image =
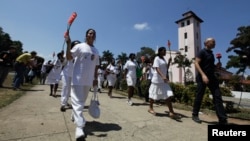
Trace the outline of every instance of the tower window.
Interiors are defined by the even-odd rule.
[[[189,47],[185,46],[185,52],[188,52],[188,48]]]
[[[187,32],[185,32],[184,35],[184,39],[187,39]]]
[[[187,20],[187,25],[190,25],[190,20]]]
[[[181,27],[184,27],[185,26],[184,22],[181,22]]]

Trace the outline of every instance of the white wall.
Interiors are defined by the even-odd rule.
[[[250,92],[245,92],[235,91],[231,91],[233,96],[236,98],[241,98],[239,97],[249,99],[250,99]],[[242,94],[242,97],[241,96]]]

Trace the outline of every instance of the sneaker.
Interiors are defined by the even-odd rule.
[[[195,122],[200,124],[202,121],[200,120],[198,116],[192,116],[192,120]]]
[[[85,136],[80,136],[80,137],[75,140],[77,141],[85,141]]]
[[[127,100],[127,104],[131,106],[133,105],[133,102],[131,100]]]
[[[75,136],[76,140],[79,141],[77,140],[81,141],[86,138],[85,137],[85,136],[82,128],[78,127],[76,127]]]

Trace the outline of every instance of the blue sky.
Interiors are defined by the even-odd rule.
[[[228,59],[227,57],[231,53],[226,53],[226,49],[230,46],[230,41],[236,37],[237,28],[241,26],[246,26],[250,25],[249,7],[250,0],[211,0],[207,1],[197,0],[1,0],[0,9],[0,25],[6,33],[10,35],[12,40],[18,40],[22,42],[24,51],[30,51],[34,50],[38,52],[38,55],[43,57],[47,60],[52,58],[52,52],[58,52],[63,49],[63,44],[64,40],[63,36],[67,26],[67,22],[70,16],[73,12],[77,12],[77,17],[71,27],[70,33],[72,40],[77,39],[83,42],[85,33],[88,28],[94,28],[97,33],[97,38],[95,45],[98,49],[101,56],[103,51],[108,50],[112,52],[115,57],[123,52],[129,54],[139,52],[141,47],[146,46],[155,49],[159,46],[166,46],[167,40],[171,40],[171,50],[178,50],[178,33],[176,21],[182,18],[182,14],[191,10],[204,21],[201,25],[201,36],[203,41],[207,37],[214,37],[216,40],[216,46],[214,53],[221,53],[223,66],[225,66]],[[230,71],[234,71],[232,68]]]

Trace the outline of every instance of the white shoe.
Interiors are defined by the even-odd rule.
[[[131,106],[133,105],[133,102],[131,100],[127,100],[127,104]]]
[[[76,127],[75,136],[76,139],[82,137],[84,137],[84,133],[82,128],[78,127]]]

